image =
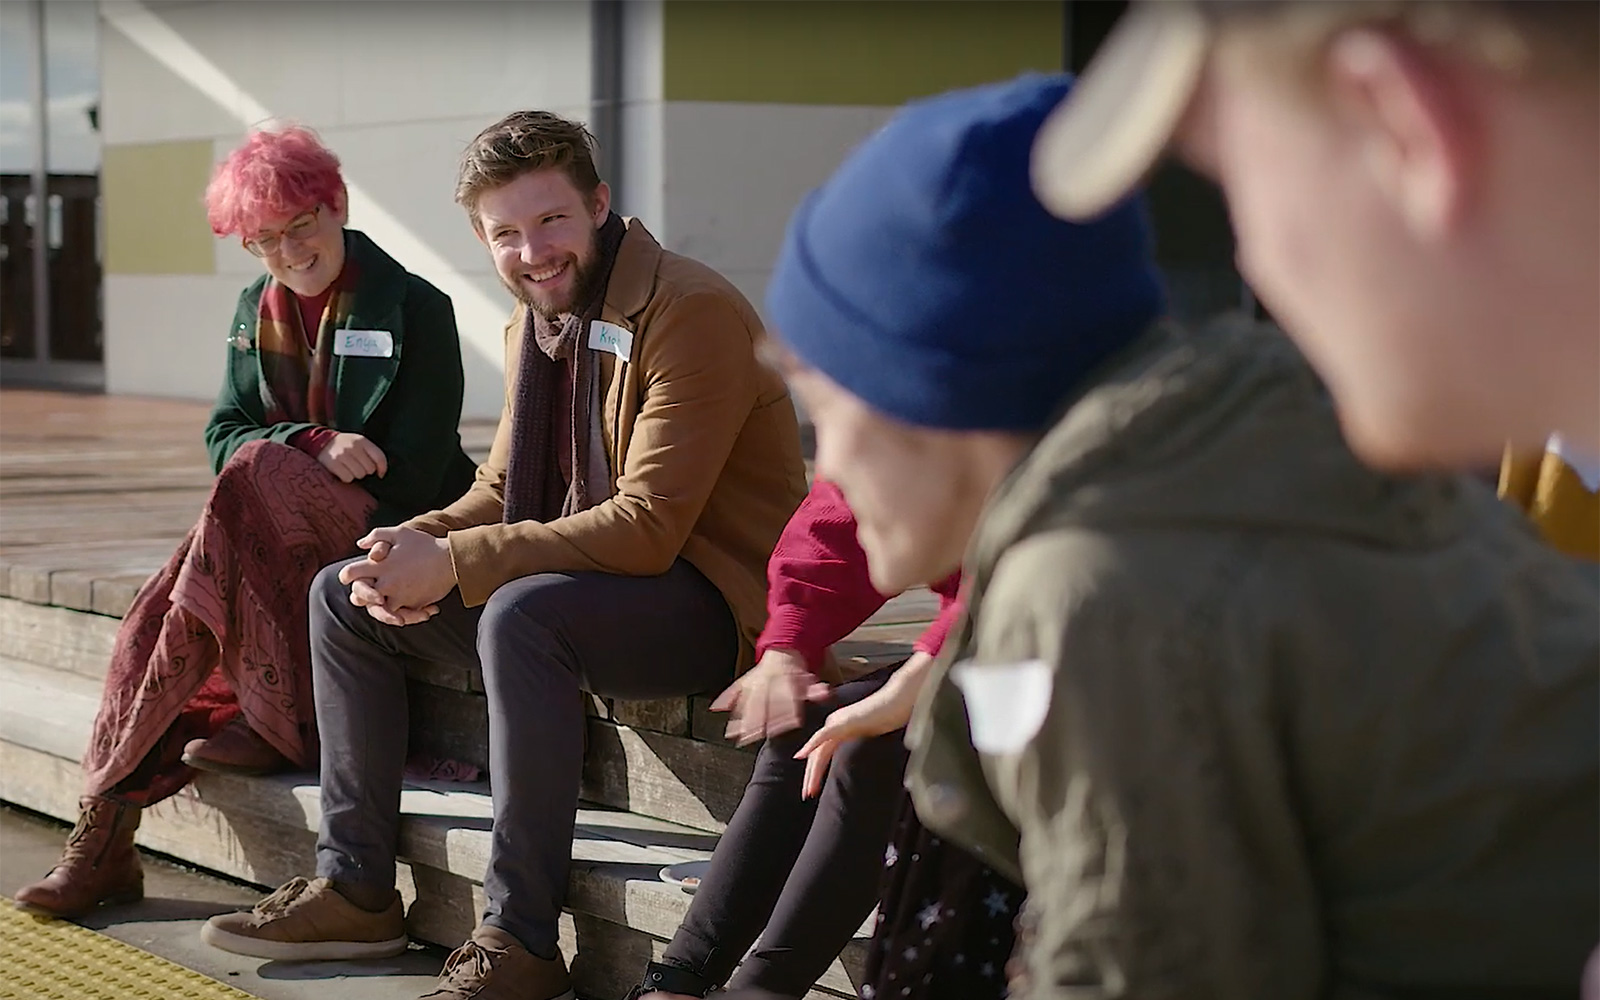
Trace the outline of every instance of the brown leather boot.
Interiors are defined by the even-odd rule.
[[[195,769],[249,776],[258,776],[274,773],[285,769],[289,762],[261,736],[252,729],[241,715],[231,720],[213,738],[192,740],[186,744],[181,757],[183,763]]]
[[[101,905],[132,903],[144,898],[143,871],[133,839],[141,818],[140,808],[102,796],[88,796],[80,800],[80,818],[70,835],[60,862],[45,878],[19,890],[14,899],[22,908],[57,918],[70,919],[84,916]]]

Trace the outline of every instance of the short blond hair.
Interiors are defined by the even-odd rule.
[[[1341,29],[1363,26],[1392,30],[1430,47],[1448,49],[1496,71],[1510,74],[1572,77],[1576,83],[1593,88],[1600,65],[1600,3],[1593,0],[1328,0],[1291,2],[1224,3],[1217,19],[1224,30],[1235,29],[1264,43],[1260,49],[1276,62],[1309,66],[1314,62],[1308,57],[1326,45]]]

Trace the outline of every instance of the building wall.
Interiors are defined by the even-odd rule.
[[[501,331],[509,303],[452,195],[456,155],[486,123],[518,107],[541,107],[585,119],[590,107],[590,16],[587,3],[417,2],[378,0],[357,3],[229,2],[140,3],[111,0],[101,8],[108,392],[207,398],[216,390],[233,308],[240,290],[260,273],[260,265],[233,241],[212,238],[199,201],[211,167],[236,145],[249,125],[270,116],[294,118],[316,128],[342,161],[351,196],[351,224],[452,296],[462,335],[469,415],[498,414],[501,396]]]
[[[510,302],[451,196],[456,154],[484,124],[517,107],[540,107],[588,120],[592,101],[592,10],[581,1],[409,0],[230,2],[226,0],[102,0],[101,52],[106,246],[106,387],[113,392],[206,398],[215,392],[236,295],[260,268],[234,241],[211,237],[198,199],[211,169],[252,124],[270,116],[294,118],[315,127],[343,161],[351,193],[351,223],[453,297],[463,341],[469,415],[494,416],[501,406],[502,323]],[[630,0],[622,4],[620,126],[614,148],[601,150],[602,169],[616,181],[619,210],[640,217],[669,248],[694,256],[726,273],[758,306],[788,217],[795,204],[906,99],[1062,64],[1062,4],[1037,0]]]
[[[662,20],[662,121],[663,225],[673,248],[718,267],[759,305],[789,214],[806,192],[822,182],[852,148],[882,124],[907,100],[1012,76],[1026,70],[1055,71],[1062,67],[1063,4],[1034,0],[891,0],[882,3],[853,0],[666,0]]]

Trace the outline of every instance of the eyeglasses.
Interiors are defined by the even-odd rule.
[[[319,204],[312,209],[297,216],[288,223],[281,232],[243,240],[243,245],[246,250],[257,257],[266,257],[274,254],[280,249],[284,239],[302,241],[315,236],[320,226],[320,210],[322,206]]]

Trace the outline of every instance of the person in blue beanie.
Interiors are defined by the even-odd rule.
[[[793,215],[766,299],[779,365],[817,424],[817,475],[837,483],[856,515],[873,585],[885,593],[965,567],[967,612],[930,671],[909,728],[908,789],[928,829],[1023,885],[1028,893],[1007,978],[1015,999],[1141,997],[1289,1000],[1417,995],[1486,998],[1568,997],[1600,927],[1600,717],[1600,572],[1548,549],[1482,482],[1452,475],[1393,475],[1368,469],[1349,450],[1324,384],[1277,328],[1232,316],[1190,331],[1166,320],[1143,211],[1134,199],[1079,224],[1053,220],[1028,190],[1029,152],[1043,119],[1072,86],[1068,77],[1029,77],[913,103],[863,145]],[[946,966],[921,966],[920,936],[932,937],[957,908],[935,897],[924,907],[897,904],[880,936],[905,945],[862,997],[920,997]]]

